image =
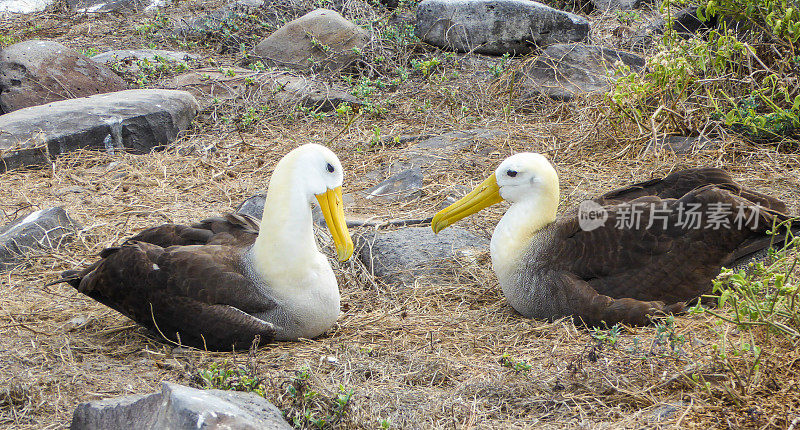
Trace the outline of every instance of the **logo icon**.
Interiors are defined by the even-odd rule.
[[[591,231],[603,226],[608,218],[608,212],[599,204],[591,200],[583,200],[578,207],[578,219],[580,228],[585,231]]]

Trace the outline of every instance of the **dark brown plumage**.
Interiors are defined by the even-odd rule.
[[[153,331],[173,341],[200,348],[218,349],[247,348],[257,334],[265,342],[270,341],[276,332],[273,325],[249,314],[269,312],[276,304],[258,291],[250,280],[242,276],[240,254],[256,241],[259,225],[257,219],[241,214],[228,214],[222,217],[210,218],[192,225],[166,224],[148,229],[125,241],[121,246],[107,249],[101,253],[101,259],[82,271],[69,271],[62,274],[68,283],[84,294],[116,310]]]
[[[784,203],[777,199],[739,186],[724,170],[713,168],[689,169],[676,172],[664,178],[650,180],[609,192],[580,206],[600,215],[595,222],[584,216],[582,227],[580,207],[573,208],[559,216],[555,215],[559,200],[558,177],[551,164],[541,154],[521,153],[504,160],[491,176],[472,192],[433,217],[432,228],[437,232],[458,220],[503,199],[513,203],[493,232],[491,248],[493,264],[505,296],[516,310],[527,317],[550,319],[571,315],[589,325],[624,323],[641,325],[648,322],[650,316],[684,310],[685,303],[707,292],[723,266],[731,266],[739,260],[768,247],[774,238],[766,233],[776,224],[790,220]]]
[[[724,170],[708,168],[679,171],[664,178],[648,181],[613,191],[594,200],[609,213],[604,226],[588,232],[580,228],[577,211],[569,211],[541,230],[541,235],[546,238],[530,249],[526,273],[537,279],[537,285],[548,286],[537,292],[537,301],[542,303],[537,315],[553,317],[572,314],[590,324],[625,322],[633,324],[646,324],[649,315],[682,311],[685,303],[709,291],[712,279],[719,274],[722,266],[729,266],[741,258],[769,246],[771,238],[765,234],[774,224],[790,219],[785,213],[786,205],[777,199],[740,187]],[[717,208],[731,208],[720,221],[720,228],[689,228],[679,225],[681,206],[686,210],[691,207],[696,208],[701,226],[709,225],[709,215]],[[630,221],[628,214],[641,211],[641,225],[617,229],[621,216]],[[653,226],[646,228],[655,207],[655,216],[666,214],[666,219],[656,219]],[[743,211],[745,223],[736,219],[739,206]]]

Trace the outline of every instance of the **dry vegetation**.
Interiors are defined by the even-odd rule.
[[[389,57],[400,63],[437,54],[443,63],[428,76],[413,72],[408,81],[372,94],[387,110],[381,115],[362,113],[349,125],[341,118],[279,108],[258,100],[238,100],[203,111],[191,130],[166,150],[146,155],[79,153],[56,160],[50,168],[0,174],[0,225],[36,209],[62,205],[83,227],[74,241],[59,250],[35,256],[0,276],[0,428],[39,429],[67,427],[75,405],[83,401],[157,390],[162,380],[203,387],[201,372],[216,368],[227,369],[239,383],[251,383],[298,424],[314,428],[313,421],[325,417],[336,428],[667,428],[798,428],[800,424],[800,352],[797,343],[762,331],[755,333],[764,350],[759,371],[744,384],[714,355],[712,345],[741,338],[745,334],[709,315],[680,316],[651,327],[593,331],[578,328],[569,321],[544,322],[520,318],[503,299],[487,258],[444,263],[451,273],[437,284],[386,285],[353,260],[336,266],[344,306],[337,324],[322,338],[291,343],[272,344],[250,351],[219,353],[172,348],[119,314],[61,284],[43,288],[63,270],[91,263],[99,251],[148,226],[164,222],[186,222],[234,209],[246,198],[266,188],[274,163],[290,149],[307,142],[326,144],[338,154],[346,169],[345,190],[355,197],[347,212],[352,218],[402,219],[432,216],[444,199],[483,179],[504,156],[523,150],[542,152],[554,161],[561,178],[563,209],[601,191],[685,167],[714,166],[727,168],[743,184],[786,200],[794,214],[798,211],[800,163],[796,154],[777,151],[769,144],[752,144],[726,133],[720,144],[679,156],[669,151],[645,151],[649,137],[610,123],[602,96],[565,103],[543,100],[532,106],[518,107],[510,96],[493,94],[488,66],[498,61],[469,55],[448,57],[415,43]],[[362,199],[362,191],[375,184],[366,174],[390,165],[409,144],[395,143],[393,136],[440,133],[482,127],[501,130],[500,138],[478,142],[426,174],[422,197],[412,202],[381,204]],[[57,40],[74,48],[149,46],[180,49],[173,41],[145,37],[132,30],[151,18],[137,15],[85,16],[54,10],[34,16],[8,20],[1,29],[19,40],[35,37]],[[219,39],[191,48],[215,64],[234,65],[242,53],[219,51]],[[461,223],[487,237],[504,208],[496,207]],[[388,11],[349,0],[342,7],[376,20],[387,20]],[[180,3],[167,13],[199,15],[202,2]],[[241,123],[249,108],[258,108],[257,122]],[[731,357],[730,363],[741,375],[748,361]],[[381,68],[354,77],[381,77]],[[594,37],[607,39],[609,32],[597,31]]]

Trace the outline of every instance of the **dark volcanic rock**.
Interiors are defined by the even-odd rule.
[[[474,260],[488,253],[488,240],[463,229],[453,227],[446,229],[438,234],[434,234],[430,227],[410,227],[392,231],[365,231],[356,237],[356,248],[360,259],[375,275],[389,281],[412,282],[421,278],[432,281],[448,276],[448,267],[452,268],[452,260]]]
[[[423,175],[421,167],[417,166],[410,169],[402,171],[393,175],[382,182],[371,188],[366,191],[366,199],[371,199],[376,198],[390,201],[411,200],[419,196],[423,183]]]
[[[577,44],[557,44],[546,47],[538,57],[524,65],[521,71],[514,75],[514,86],[523,101],[533,98],[540,93],[556,99],[569,100],[580,94],[602,91],[609,91],[612,77],[609,76],[609,71],[614,71],[614,64],[619,61],[629,66],[632,71],[640,71],[645,65],[645,60],[637,55],[593,45]]]
[[[66,99],[123,90],[126,86],[123,80],[108,68],[57,42],[36,40],[29,40],[0,49],[0,113],[7,113],[23,108]]]
[[[337,70],[345,67],[360,56],[360,52],[370,40],[370,36],[367,32],[341,16],[338,12],[326,9],[317,9],[288,23],[260,42],[253,48],[253,55],[272,65],[300,69],[315,68]]]
[[[417,18],[416,35],[422,40],[437,47],[463,52],[472,52],[493,55],[501,55],[508,53],[519,55],[529,53],[540,47],[556,43],[574,42],[583,41],[588,37],[589,29],[588,21],[579,16],[552,8],[537,2],[525,0],[425,0],[417,6]]]
[[[103,94],[77,99],[66,100],[18,110],[0,117],[0,172],[19,167],[49,164],[51,159],[59,154],[81,148],[104,149],[109,152],[120,150],[143,153],[172,142],[182,130],[186,129],[198,110],[198,104],[192,95],[184,91],[144,89]]]
[[[150,429],[193,430],[231,429],[254,430],[291,430],[292,428],[283,418],[280,410],[263,398],[253,393],[216,390],[201,390],[171,383],[163,382],[161,393],[154,393],[146,395],[136,395],[107,399],[79,404],[74,412],[70,430],[105,430],[116,429],[141,430]]]
[[[39,210],[19,218],[0,229],[0,271],[6,270],[24,260],[27,256],[38,252],[57,249],[61,243],[72,238],[75,230],[79,225],[69,217],[62,207],[54,207],[49,209]]]

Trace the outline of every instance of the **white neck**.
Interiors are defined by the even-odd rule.
[[[311,207],[307,195],[298,188],[301,182],[292,177],[294,169],[276,170],[273,174],[267,194],[259,234],[250,252],[253,266],[260,276],[269,282],[272,289],[279,293],[281,289],[303,284],[298,282],[312,270],[316,269],[314,262],[322,260],[327,266],[327,259],[320,253],[316,243],[313,228]]]
[[[497,225],[492,236],[490,248],[493,267],[502,286],[505,281],[519,265],[521,259],[529,249],[532,239],[538,231],[555,220],[556,216],[559,198],[558,184],[548,190],[530,195],[528,198],[513,203]]]

